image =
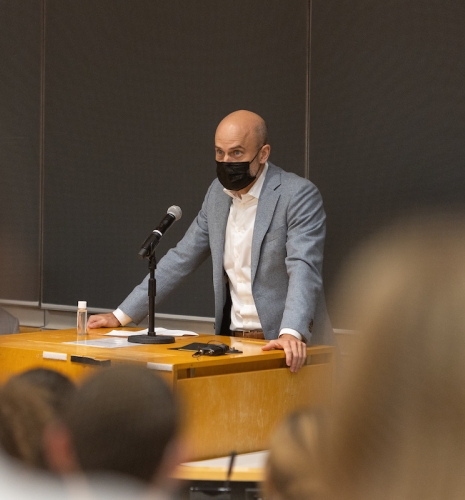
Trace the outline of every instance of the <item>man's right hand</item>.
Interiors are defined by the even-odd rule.
[[[94,315],[89,316],[88,323],[87,325],[89,329],[101,328],[110,327],[114,328],[116,327],[120,327],[121,325],[118,319],[114,315],[113,313],[108,313],[104,314],[100,314]]]

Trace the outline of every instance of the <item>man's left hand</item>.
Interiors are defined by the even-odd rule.
[[[290,371],[294,373],[298,371],[304,364],[306,360],[307,354],[306,350],[307,348],[306,344],[290,334],[283,334],[277,339],[271,341],[261,349],[265,351],[275,349],[283,349],[286,355],[286,364],[290,367]]]

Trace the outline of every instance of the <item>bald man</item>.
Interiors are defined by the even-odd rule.
[[[325,231],[325,214],[320,193],[310,181],[285,171],[269,162],[270,148],[267,139],[267,128],[263,118],[249,111],[239,110],[225,117],[218,126],[215,136],[215,149],[218,178],[211,184],[199,213],[181,241],[162,258],[156,267],[157,303],[161,302],[185,277],[197,269],[208,256],[212,256],[215,303],[215,334],[266,339],[270,341],[263,349],[285,349],[287,364],[294,373],[306,362],[306,343],[333,344],[332,329],[327,316],[322,281],[322,268]],[[91,316],[88,323],[89,328],[124,326],[132,320],[138,323],[148,314],[147,276],[113,313]]]

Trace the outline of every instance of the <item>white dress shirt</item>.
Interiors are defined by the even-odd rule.
[[[224,189],[225,193],[229,195],[232,199],[225,235],[224,262],[224,268],[229,280],[229,285],[232,302],[230,330],[258,330],[262,328],[252,295],[251,276],[251,256],[252,240],[258,202],[268,167],[267,162],[260,176],[246,194],[238,195],[237,192]],[[131,322],[131,318],[118,308],[113,313],[123,326]],[[302,336],[295,330],[288,328],[282,328],[279,335],[291,334],[301,340]]]
[[[264,169],[259,178],[246,194],[239,195],[237,192],[224,189],[224,192],[232,198],[232,202],[226,227],[224,253],[223,261],[225,271],[228,277],[232,304],[230,330],[255,330],[262,329],[252,294],[251,281],[251,253],[253,233],[258,201],[268,167],[266,163]]]
[[[224,261],[224,268],[229,280],[229,285],[232,302],[230,330],[258,330],[262,328],[255,305],[252,293],[251,274],[251,252],[254,227],[258,202],[268,168],[267,162],[260,176],[246,194],[238,195],[237,192],[224,189],[225,193],[229,195],[232,199],[225,235]],[[279,335],[287,333],[295,336],[299,339],[303,338],[298,332],[289,328],[282,328]]]

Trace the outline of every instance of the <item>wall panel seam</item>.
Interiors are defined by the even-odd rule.
[[[307,19],[307,38],[306,40],[307,44],[306,89],[306,96],[305,103],[306,107],[305,114],[305,170],[304,174],[306,179],[310,179],[310,98],[311,76],[311,38],[312,16],[312,0],[308,0]]]
[[[44,238],[44,159],[45,155],[44,151],[45,143],[45,58],[46,36],[46,0],[41,0],[40,5],[41,13],[40,20],[41,24],[40,55],[40,101],[39,134],[39,271],[39,281],[39,302],[43,302],[43,278],[44,256],[43,248]]]

